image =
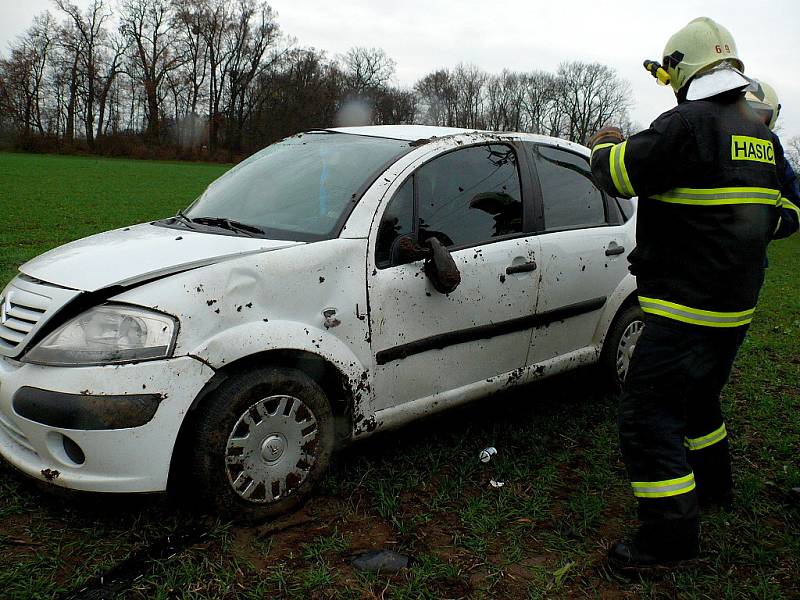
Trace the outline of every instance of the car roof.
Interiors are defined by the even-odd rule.
[[[332,128],[327,130],[348,134],[369,136],[412,141],[434,137],[443,137],[458,134],[475,132],[477,130],[471,129],[418,125],[379,125],[375,126],[365,126]]]
[[[343,127],[325,129],[328,131],[356,135],[411,141],[462,135],[473,135],[477,134],[490,136],[509,137],[567,148],[586,154],[587,150],[584,146],[563,139],[535,134],[506,131],[500,132],[494,132],[482,130],[461,128],[419,125],[375,125],[373,126]]]

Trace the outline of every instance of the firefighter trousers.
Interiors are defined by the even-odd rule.
[[[698,501],[726,503],[730,501],[732,484],[728,441],[719,401],[720,393],[728,378],[737,352],[745,336],[746,327],[716,328],[689,325],[657,316],[646,315],[644,328],[635,348],[620,399],[619,422],[620,447],[633,490],[638,502],[638,514],[641,524],[636,539],[637,545],[655,554],[667,555],[697,546],[699,532]]]

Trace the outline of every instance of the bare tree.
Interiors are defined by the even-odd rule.
[[[184,58],[176,53],[176,32],[174,22],[171,18],[170,6],[167,0],[121,0],[120,29],[130,39],[132,50],[131,56],[132,70],[131,75],[141,81],[146,101],[146,110],[147,122],[146,137],[152,142],[159,142],[160,136],[161,104],[165,94],[162,85],[167,74],[181,65]]]
[[[66,0],[54,0],[56,7],[67,16],[71,27],[71,35],[75,40],[74,46],[77,60],[75,67],[79,63],[83,70],[83,81],[85,89],[85,95],[83,99],[85,132],[87,144],[92,148],[94,141],[94,135],[95,107],[97,99],[97,90],[102,47],[106,40],[107,34],[104,24],[111,14],[104,4],[103,0],[92,0],[86,12],[81,12],[78,6]]]
[[[334,122],[338,106],[345,87],[344,78],[336,63],[328,61],[324,53],[311,48],[293,48],[280,54],[279,61],[272,68],[261,73],[253,87],[253,93],[256,100],[249,122],[248,133],[255,141],[274,140],[306,129],[331,126]]]
[[[460,64],[452,69],[441,68],[422,77],[410,91],[391,86],[396,63],[380,48],[354,47],[331,61],[321,50],[300,47],[280,33],[275,14],[265,0],[118,0],[118,29],[110,30],[112,16],[108,0],[52,0],[66,20],[59,28],[51,17],[41,17],[0,62],[0,116],[6,132],[9,126],[29,139],[51,135],[60,143],[71,144],[84,137],[91,148],[99,138],[114,134],[95,151],[146,155],[146,144],[163,143],[199,151],[204,140],[215,156],[240,155],[302,129],[331,126],[341,119],[344,109],[357,105],[364,108],[359,119],[378,124],[415,123],[482,129],[530,131],[581,141],[606,122],[621,124],[628,132],[636,129],[627,115],[630,98],[627,83],[605,65],[576,62],[563,63],[556,74],[542,71],[488,73],[473,65]]]
[[[792,166],[796,173],[800,173],[800,136],[795,136],[789,140],[787,144],[784,147],[785,157]]]
[[[519,131],[523,129],[523,119],[525,103],[525,77],[521,74],[505,70],[500,75],[490,76],[486,88],[485,124],[488,129],[500,131],[504,130]]]
[[[462,63],[457,65],[452,74],[452,79],[457,93],[456,100],[456,126],[467,128],[484,128],[483,102],[484,98],[484,87],[488,78],[487,74],[474,65],[466,65]]]
[[[572,141],[585,143],[590,135],[612,120],[619,121],[625,116],[631,105],[631,94],[629,84],[620,78],[612,68],[598,63],[587,63],[576,61],[560,64],[557,75],[560,86],[559,101],[566,119],[566,136]]]
[[[26,46],[18,45],[11,48],[10,58],[0,61],[0,108],[3,114],[9,116],[17,129],[26,135],[30,135],[32,127],[36,126],[36,120],[34,116],[36,89],[35,79],[31,76],[32,68],[35,58]],[[43,133],[40,120],[38,129]]]
[[[418,97],[421,121],[425,124],[439,126],[454,126],[456,122],[457,91],[449,71],[445,69],[440,69],[425,76],[417,82],[414,89]]]
[[[240,150],[242,129],[252,107],[247,101],[251,84],[258,74],[269,67],[278,57],[273,53],[269,60],[265,61],[266,54],[275,44],[279,31],[273,10],[264,1],[248,0],[238,0],[237,9],[231,22],[230,35],[228,39],[229,48],[225,65],[227,73],[227,106],[225,111],[230,129],[229,147],[236,151]]]
[[[226,41],[231,29],[230,23],[232,10],[227,0],[206,0],[202,10],[202,19],[200,25],[200,31],[205,43],[208,60],[209,76],[208,105],[209,149],[216,149],[218,140],[218,132],[221,121],[221,114],[220,110],[227,72],[224,66],[227,60],[227,54]]]
[[[106,111],[110,95],[118,76],[124,72],[124,56],[128,50],[127,39],[121,32],[105,35],[100,51],[100,59],[98,63],[97,83],[99,90],[97,98],[98,102],[98,123],[95,137],[100,138],[107,130]]]
[[[353,47],[342,56],[340,61],[350,93],[357,96],[365,96],[371,90],[381,89],[387,85],[394,75],[396,64],[381,48]]]
[[[417,97],[413,91],[394,88],[388,88],[377,96],[375,103],[375,124],[410,124],[414,123],[417,111]]]
[[[523,79],[522,111],[524,115],[524,130],[540,134],[553,134],[553,123],[559,121],[559,117],[553,113],[556,111],[558,87],[555,75],[542,71],[534,71],[525,75]]]
[[[187,101],[185,112],[192,114],[197,113],[197,109],[208,73],[208,49],[203,33],[203,28],[206,23],[207,4],[202,0],[175,0],[174,5],[176,25],[179,31],[178,36],[178,42],[184,49],[182,53],[187,59],[180,71],[180,77],[188,88]]]
[[[50,13],[46,12],[42,15],[37,16],[29,30],[12,45],[10,58],[0,61],[0,77],[2,84],[0,91],[3,111],[12,116],[26,137],[34,130],[43,135],[45,130],[42,112],[42,105],[45,100],[44,84],[47,66],[51,57],[55,24]]]
[[[67,87],[65,102],[65,129],[64,138],[67,144],[73,143],[75,136],[75,126],[78,109],[79,97],[79,80],[82,75],[80,65],[82,50],[82,39],[72,23],[66,22],[58,31],[58,41],[61,52],[59,58],[61,65],[60,71],[63,76],[63,81]]]

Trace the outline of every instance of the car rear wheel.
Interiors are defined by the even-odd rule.
[[[628,371],[630,361],[644,326],[644,314],[639,306],[635,304],[631,304],[621,310],[615,319],[606,336],[601,357],[601,365],[605,376],[613,391],[620,391]]]
[[[191,460],[198,493],[217,511],[235,520],[252,522],[278,515],[293,509],[307,499],[328,467],[334,443],[334,423],[330,405],[323,391],[316,382],[300,371],[288,368],[263,368],[242,373],[224,382],[204,403],[196,417]]]

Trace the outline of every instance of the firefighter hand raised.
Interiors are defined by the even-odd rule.
[[[592,149],[596,145],[602,143],[619,143],[625,140],[625,138],[622,132],[618,127],[610,126],[606,126],[599,130],[588,139],[587,146]]]

